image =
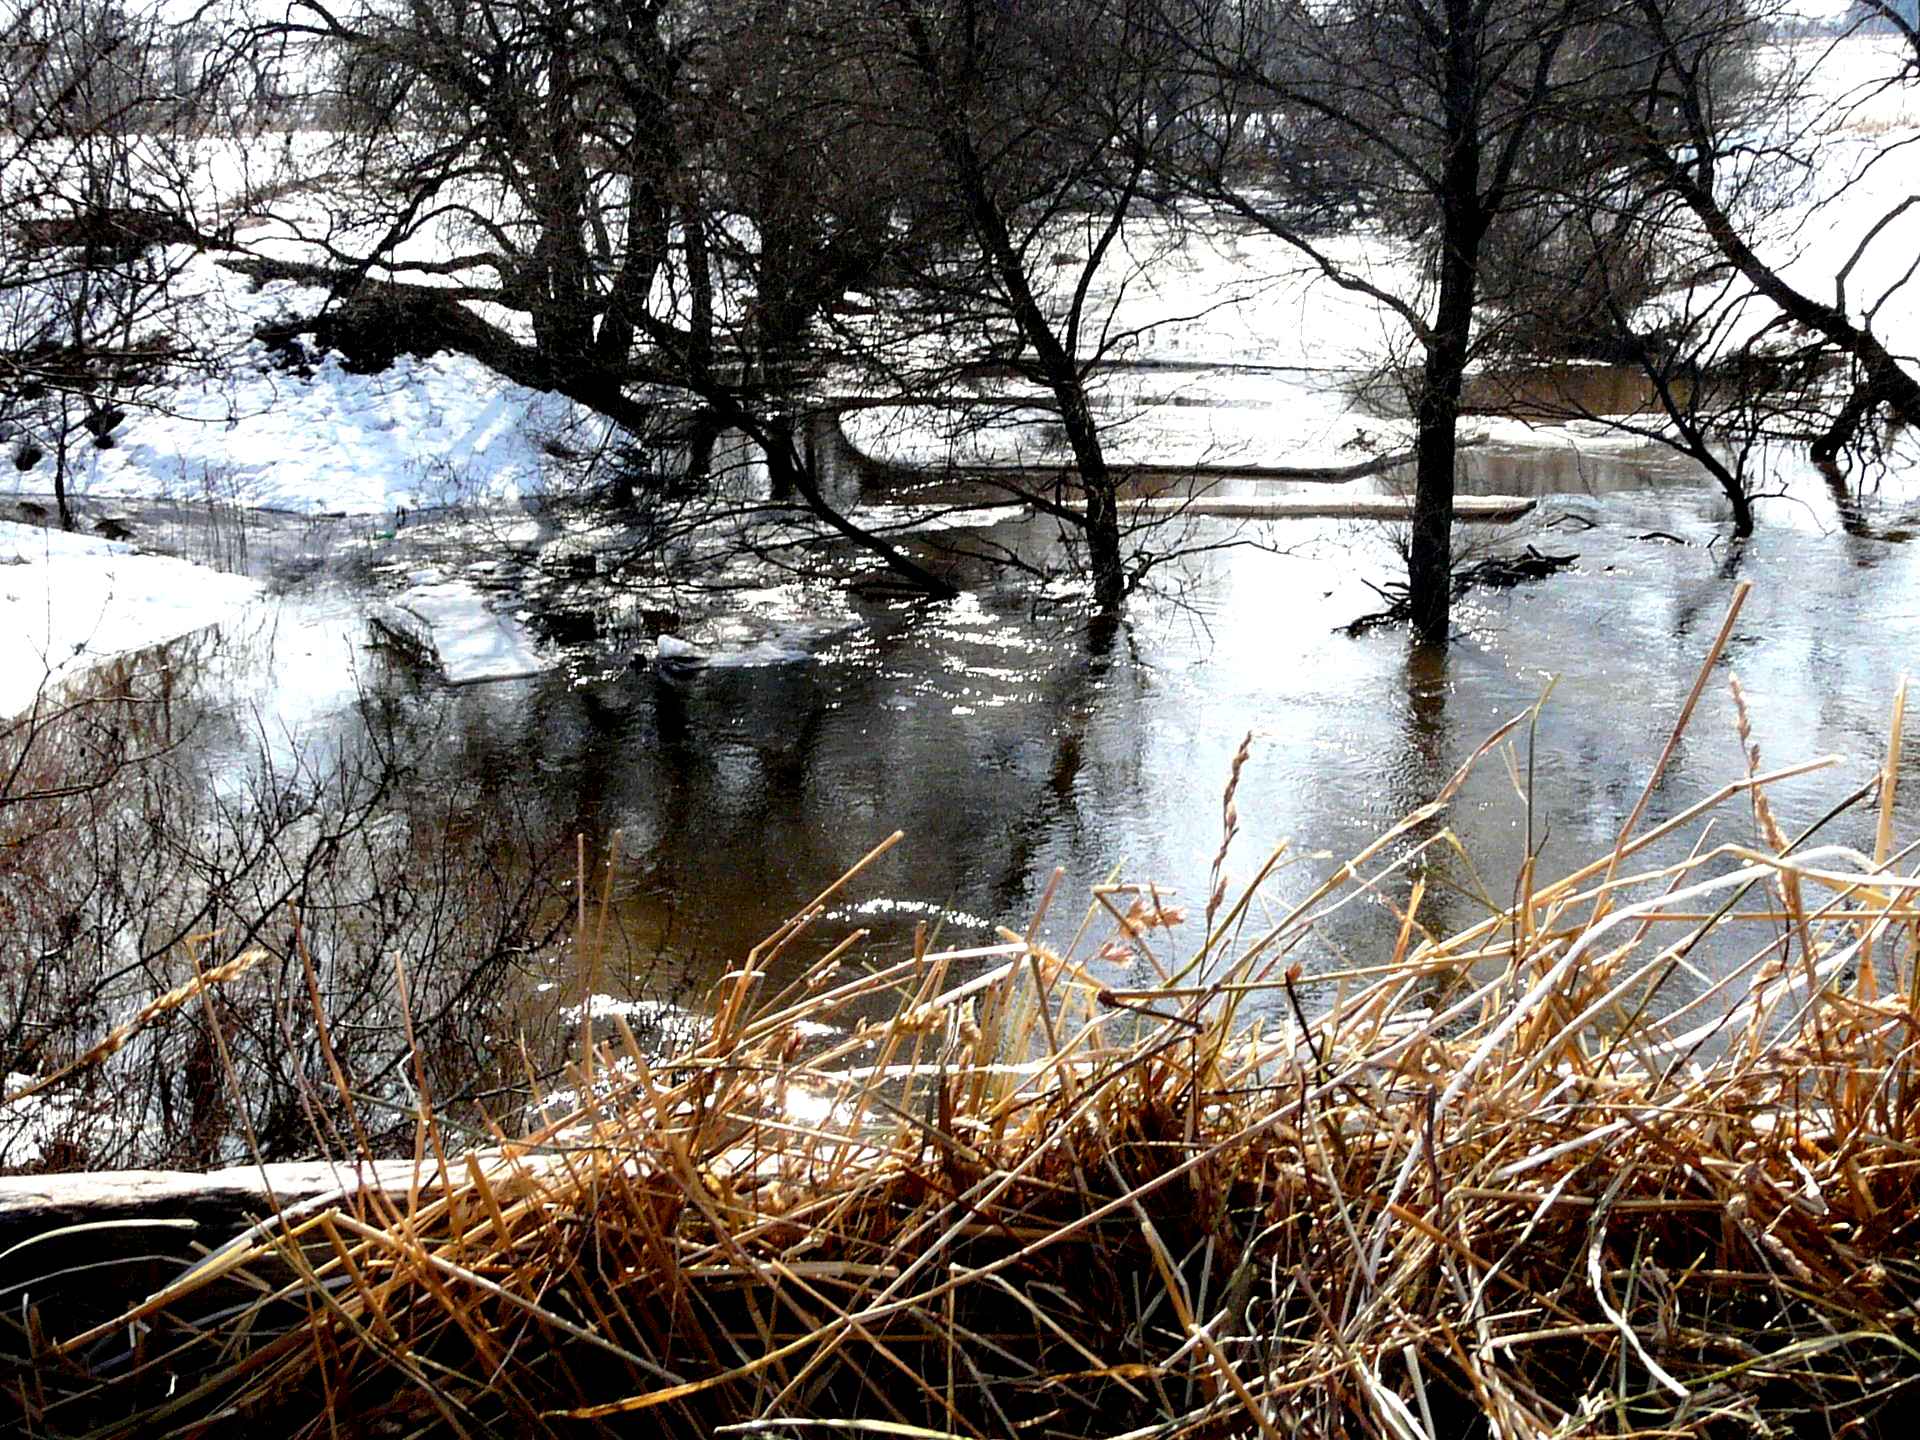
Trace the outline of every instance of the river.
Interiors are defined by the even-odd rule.
[[[1376,870],[1433,841],[1380,887],[1395,904],[1424,876],[1423,924],[1446,933],[1509,903],[1531,837],[1546,879],[1607,851],[1653,770],[1739,582],[1753,585],[1711,684],[1649,801],[1651,825],[1747,773],[1727,678],[1739,675],[1767,767],[1838,754],[1834,769],[1778,786],[1773,805],[1789,835],[1818,819],[1881,764],[1893,695],[1920,642],[1920,491],[1834,487],[1793,461],[1774,467],[1754,538],[1727,539],[1725,501],[1685,465],[1661,454],[1482,444],[1465,457],[1464,490],[1538,497],[1524,522],[1461,529],[1468,551],[1536,548],[1578,560],[1542,582],[1468,595],[1444,657],[1415,653],[1402,632],[1344,633],[1398,569],[1390,527],[1332,520],[1193,521],[1151,537],[1168,554],[1114,628],[1092,623],[1073,584],[1040,585],[979,555],[1055,556],[1047,522],[1005,506],[904,543],[943,549],[968,589],[946,604],[784,572],[790,552],[728,558],[714,586],[635,590],[604,542],[634,532],[564,507],[370,521],[221,516],[216,558],[274,579],[242,618],[140,660],[147,697],[118,711],[160,757],[79,804],[83,852],[43,834],[44,894],[15,887],[19,933],[44,963],[22,968],[21,1004],[76,1051],[133,1005],[192,976],[183,943],[209,958],[264,941],[272,959],[226,1000],[265,1150],[307,1153],[313,1083],[328,1084],[305,1012],[309,954],[361,1093],[380,1096],[398,1128],[381,1144],[411,1144],[401,973],[435,1094],[474,1094],[496,1115],[534,1068],[554,1082],[583,995],[604,995],[666,1047],[717,978],[895,829],[903,834],[774,970],[790,971],[857,928],[869,932],[852,963],[898,957],[924,922],[940,945],[965,946],[1026,925],[1054,887],[1042,939],[1068,946],[1102,881],[1152,883],[1188,920],[1155,940],[1164,955],[1196,946],[1223,834],[1223,797],[1244,739],[1225,874],[1230,894],[1289,846],[1249,912],[1250,935],[1437,792],[1495,730],[1553,690],[1537,724],[1479,763],[1443,819],[1375,857]],[[191,1078],[213,1060],[191,1026],[171,1025],[99,1095],[119,1139],[87,1142],[93,1163],[200,1163],[239,1152],[212,1093]],[[521,665],[536,633],[556,662],[519,677],[465,685],[368,622],[429,600],[499,630],[476,649],[490,675]],[[1332,976],[1389,955],[1400,924],[1391,904],[1364,899],[1332,913],[1299,943],[1305,1005],[1326,1003]],[[1672,976],[1658,1003],[1677,1004],[1774,938],[1756,922],[1724,926]],[[829,483],[870,518],[922,508],[930,492],[839,457]],[[1920,835],[1920,780],[1907,760],[1896,814],[1901,835]],[[1741,802],[1723,807],[1708,840],[1752,841],[1756,821]],[[1871,850],[1873,819],[1860,805],[1821,834]],[[205,517],[140,515],[191,551]],[[1704,835],[1696,823],[1644,857],[1677,861]],[[588,945],[567,938],[586,857]]]
[[[878,950],[904,945],[923,918],[958,945],[1025,922],[1057,869],[1062,877],[1050,933],[1065,942],[1093,886],[1110,876],[1156,884],[1197,912],[1222,838],[1222,794],[1243,736],[1253,738],[1236,797],[1239,827],[1225,870],[1243,880],[1283,841],[1304,857],[1268,886],[1278,908],[1435,792],[1493,730],[1555,685],[1531,757],[1533,823],[1544,874],[1562,873],[1608,846],[1649,774],[1739,579],[1755,582],[1722,666],[1744,682],[1768,764],[1842,754],[1837,773],[1785,786],[1776,803],[1791,830],[1878,764],[1895,686],[1920,635],[1913,499],[1873,497],[1844,513],[1810,475],[1769,506],[1759,535],[1739,546],[1725,539],[1722,501],[1670,459],[1483,449],[1470,457],[1465,489],[1542,496],[1526,526],[1475,531],[1477,542],[1578,554],[1572,570],[1532,586],[1469,596],[1445,658],[1418,657],[1395,631],[1348,637],[1338,626],[1378,603],[1362,582],[1394,573],[1384,527],[1300,519],[1250,527],[1198,520],[1182,538],[1199,552],[1166,564],[1115,635],[1097,636],[1075,604],[1038,605],[1021,578],[990,575],[952,604],[876,599],[833,611],[834,622],[753,662],[662,668],[630,662],[633,634],[573,647],[565,668],[486,686],[438,687],[375,665],[319,676],[280,650],[332,625],[357,634],[356,600],[331,580],[298,585],[265,605],[258,620],[282,645],[234,644],[223,692],[260,708],[310,756],[352,753],[370,716],[397,712],[355,696],[404,689],[419,794],[513,811],[568,870],[576,833],[596,856],[619,834],[610,946],[598,982],[618,994],[697,991],[895,828],[906,839],[865,875],[825,928],[870,927]],[[1449,820],[1471,860],[1439,863],[1425,918],[1438,926],[1464,925],[1507,897],[1525,847],[1526,806],[1503,759],[1490,757],[1462,791]],[[1715,682],[1654,796],[1654,820],[1709,793],[1745,769],[1726,684]],[[1374,954],[1394,921],[1380,906],[1346,909],[1319,937],[1320,967]],[[1031,550],[1036,520],[1013,517],[977,534]],[[553,985],[573,994],[587,981],[558,962]],[[1859,841],[1871,831],[1855,817],[1829,833]],[[1920,784],[1904,789],[1902,816],[1920,814]],[[1730,811],[1733,834],[1750,835],[1751,819]]]

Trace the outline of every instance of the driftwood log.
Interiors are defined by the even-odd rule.
[[[1528,543],[1522,553],[1490,556],[1453,570],[1450,593],[1455,602],[1476,588],[1503,589],[1546,578],[1577,563],[1578,554],[1549,554]],[[1363,615],[1337,629],[1355,637],[1382,626],[1401,623],[1411,619],[1411,598],[1405,582],[1391,582],[1381,587],[1365,582],[1389,604],[1384,610]]]
[[[1253,519],[1339,518],[1402,522],[1412,519],[1413,501],[1406,497],[1374,495],[1329,496],[1290,494],[1273,496],[1220,496],[1164,497],[1121,501],[1122,514],[1141,517],[1196,516]],[[1529,497],[1488,495],[1455,497],[1452,514],[1458,522],[1505,523],[1519,519],[1534,509],[1537,502]]]

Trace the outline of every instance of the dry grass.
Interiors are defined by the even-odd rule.
[[[1643,797],[1612,851],[1551,885],[1522,876],[1515,904],[1456,935],[1425,936],[1416,882],[1393,953],[1315,986],[1332,1000],[1310,1013],[1288,952],[1333,906],[1390,902],[1387,877],[1436,843],[1446,794],[1258,928],[1252,898],[1220,906],[1200,952],[1175,959],[1153,894],[1105,890],[1064,953],[1028,936],[861,969],[854,936],[778,994],[765,993],[833,892],[800,915],[720,984],[704,1043],[661,1064],[627,1040],[592,1056],[592,1101],[485,1153],[455,1154],[423,1106],[416,1191],[289,1215],[228,1247],[129,1315],[83,1335],[49,1338],[16,1396],[34,1433],[360,1435],[844,1433],[901,1436],[1442,1436],[1871,1434],[1892,1423],[1915,1381],[1920,1092],[1916,880],[1890,833],[1899,705],[1871,855],[1780,833],[1760,770],[1677,818],[1642,830]],[[1694,831],[1714,808],[1749,816],[1762,845],[1702,842],[1679,864],[1649,862],[1657,837]],[[1672,999],[1663,990],[1705,942],[1762,934],[1752,954]],[[1119,955],[1154,983],[1117,989]]]

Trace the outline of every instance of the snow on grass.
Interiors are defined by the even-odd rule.
[[[164,556],[138,554],[125,544],[38,527],[0,522],[0,717],[16,716],[33,706],[36,696],[112,655],[156,645],[235,616],[259,591],[257,583],[242,577],[215,573],[186,561]]]
[[[1838,27],[1846,21],[1855,8],[1855,0],[1782,0],[1778,7],[1778,15],[1781,20]]]
[[[1111,310],[1110,331],[1136,337],[1130,359],[1219,366],[1256,366],[1342,372],[1373,367],[1407,345],[1405,322],[1380,302],[1333,285],[1292,246],[1244,219],[1204,215],[1184,218],[1171,234],[1163,221],[1136,227],[1125,238],[1126,256],[1110,269],[1092,295]],[[1392,294],[1413,298],[1420,293],[1416,259],[1405,247],[1377,235],[1351,234],[1324,238],[1321,246],[1337,264]]]
[[[32,1095],[0,1107],[0,1172],[43,1165],[51,1149],[61,1141],[80,1133],[97,1137],[102,1123],[111,1123],[108,1117],[92,1113],[80,1099],[56,1092]],[[23,1073],[0,1072],[0,1096],[24,1090],[40,1077]]]

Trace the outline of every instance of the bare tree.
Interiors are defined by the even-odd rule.
[[[1254,223],[1297,250],[1333,284],[1375,301],[1404,324],[1418,354],[1407,384],[1417,437],[1415,493],[1408,563],[1412,623],[1422,643],[1444,644],[1450,619],[1452,505],[1463,380],[1472,361],[1498,343],[1503,301],[1493,247],[1501,222],[1533,211],[1577,176],[1616,164],[1619,142],[1579,120],[1584,98],[1630,86],[1645,64],[1619,29],[1623,0],[1341,0],[1168,0],[1167,31],[1182,38],[1200,100],[1193,114],[1208,143],[1190,151],[1188,182],[1199,194]],[[1412,249],[1416,264],[1372,270],[1355,265],[1326,241],[1328,230],[1360,227]]]
[[[315,260],[255,269],[331,284],[341,311],[360,310],[384,339],[411,328],[416,346],[459,349],[522,383],[562,392],[638,435],[670,411],[696,440],[723,425],[745,434],[765,457],[775,501],[796,497],[817,521],[931,594],[953,587],[901,546],[859,525],[824,496],[805,441],[810,424],[850,391],[921,398],[986,362],[1040,391],[1057,415],[1073,454],[1073,484],[1024,483],[1018,493],[1085,540],[1096,597],[1114,605],[1129,584],[1116,492],[1088,387],[1118,343],[1095,285],[1153,177],[1167,49],[1141,0],[1084,0],[1053,8],[874,0],[853,9],[819,0],[459,0],[394,8],[303,0],[275,34],[334,57],[328,109],[347,123],[332,170],[353,176],[354,203],[302,197],[283,213]]]
[[[1129,584],[1115,476],[1105,451],[1091,393],[1094,373],[1123,343],[1096,291],[1103,269],[1122,267],[1118,246],[1130,219],[1145,211],[1174,130],[1163,122],[1174,53],[1148,5],[1132,0],[1085,0],[1045,7],[1010,7],[979,0],[889,0],[883,11],[897,29],[901,59],[920,98],[907,120],[930,147],[947,200],[971,246],[971,261],[932,283],[953,318],[1006,338],[993,359],[1049,396],[1072,454],[1081,503],[1027,489],[1024,498],[1078,530],[1086,541],[1096,603],[1117,606]]]
[[[1744,288],[1685,214],[1685,206],[1636,160],[1633,137],[1674,134],[1677,108],[1658,94],[1659,51],[1640,34],[1636,13],[1627,9],[1610,21],[1608,85],[1568,93],[1540,137],[1541,148],[1586,152],[1604,163],[1539,157],[1533,203],[1500,215],[1488,235],[1490,324],[1483,325],[1487,369],[1480,379],[1497,403],[1521,418],[1555,423],[1577,418],[1677,451],[1714,478],[1728,501],[1735,536],[1751,534],[1762,440],[1782,406],[1796,403],[1785,387],[1791,367],[1740,363],[1738,291]],[[1724,31],[1699,59],[1698,84],[1711,98],[1718,125],[1730,134],[1761,121],[1773,96],[1758,76],[1763,30],[1757,24]],[[1586,360],[1638,371],[1644,391],[1624,403],[1618,386],[1591,401],[1581,380]]]
[[[1843,454],[1879,451],[1880,421],[1911,425],[1920,409],[1913,358],[1889,348],[1884,315],[1912,277],[1912,199],[1896,186],[1890,198],[1871,200],[1878,183],[1913,140],[1885,137],[1870,110],[1920,74],[1920,38],[1897,7],[1864,2],[1840,27],[1810,25],[1796,12],[1742,0],[1637,0],[1615,16],[1619,47],[1640,58],[1609,88],[1582,96],[1569,118],[1614,146],[1619,160],[1517,217],[1504,266],[1538,270],[1547,289],[1585,300],[1601,357],[1634,365],[1646,379],[1650,403],[1641,415],[1590,415],[1571,395],[1532,401],[1545,419],[1578,414],[1684,453],[1713,477],[1729,500],[1734,534],[1750,534],[1768,452],[1799,445],[1837,482]],[[1891,37],[1880,68],[1837,78],[1860,58],[1850,36],[1870,26]],[[1569,237],[1585,263],[1571,270],[1560,253]],[[1824,271],[1813,260],[1832,249]]]
[[[563,394],[641,435],[669,408],[692,406],[747,435],[763,451],[776,493],[797,495],[820,522],[931,594],[953,588],[898,546],[857,526],[822,494],[792,423],[792,398],[809,326],[870,264],[871,211],[803,209],[808,170],[743,177],[713,167],[741,151],[737,131],[754,113],[724,111],[727,99],[750,94],[772,124],[792,113],[771,83],[745,84],[742,67],[790,49],[803,60],[837,35],[819,4],[696,4],[683,0],[473,0],[335,9],[323,0],[301,0],[273,34],[331,60],[331,95],[310,98],[348,121],[331,167],[354,178],[345,197],[302,196],[282,213],[318,259],[254,269],[323,283],[377,335],[469,354],[517,382]],[[745,315],[716,302],[717,287],[746,304]]]
[[[202,665],[220,663],[218,644],[205,636],[122,656],[41,693],[29,712],[0,724],[0,920],[9,941],[0,957],[0,1093],[46,1084],[47,1104],[0,1105],[0,1168],[75,1169],[235,1162],[251,1153],[271,1158],[410,1146],[418,1084],[478,1124],[477,1091],[524,1100],[522,1058],[499,1038],[517,1031],[542,1073],[559,1066],[557,1018],[529,1011],[518,983],[529,956],[552,952],[572,912],[551,893],[556,825],[516,804],[482,803],[429,771],[459,727],[446,702],[431,714],[372,691],[358,713],[366,723],[324,759],[269,745],[200,700]],[[246,973],[102,1050],[98,1046],[158,997],[244,956]]]
[[[1889,302],[1914,279],[1912,228],[1902,223],[1920,200],[1903,194],[1860,221],[1861,196],[1881,171],[1916,142],[1909,137],[1847,150],[1845,131],[1854,112],[1886,91],[1920,77],[1920,33],[1898,6],[1870,3],[1860,8],[1896,31],[1907,51],[1902,67],[1822,96],[1815,71],[1782,56],[1759,99],[1767,124],[1735,124],[1714,87],[1718,59],[1732,47],[1753,46],[1758,18],[1739,0],[1676,7],[1670,0],[1636,0],[1634,15],[1652,63],[1646,88],[1620,120],[1649,184],[1676,202],[1701,236],[1747,288],[1732,301],[1743,306],[1753,296],[1776,318],[1749,323],[1750,335],[1731,363],[1766,363],[1777,372],[1793,367],[1805,379],[1823,355],[1836,357],[1848,372],[1845,393],[1810,438],[1811,456],[1829,469],[1880,415],[1909,426],[1920,424],[1920,383],[1912,356],[1895,353],[1877,327]],[[1797,218],[1802,236],[1812,227],[1839,225],[1858,240],[1832,273],[1824,294],[1788,277],[1779,259],[1779,237],[1766,238],[1783,213]],[[1804,194],[1781,177],[1830,175],[1826,193]],[[1863,295],[1865,276],[1881,271],[1879,287]],[[1647,124],[1645,114],[1673,117],[1664,127]]]
[[[0,205],[12,223],[0,250],[0,428],[11,442],[15,467],[27,472],[48,458],[62,525],[74,527],[68,492],[74,449],[85,443],[106,447],[128,404],[157,403],[161,382],[195,356],[175,325],[178,277],[195,249],[218,242],[206,232],[202,158],[215,126],[215,101],[225,98],[231,61],[192,26],[170,25],[156,5],[137,9],[109,0],[53,0],[17,9],[0,34],[8,72],[0,113]]]

